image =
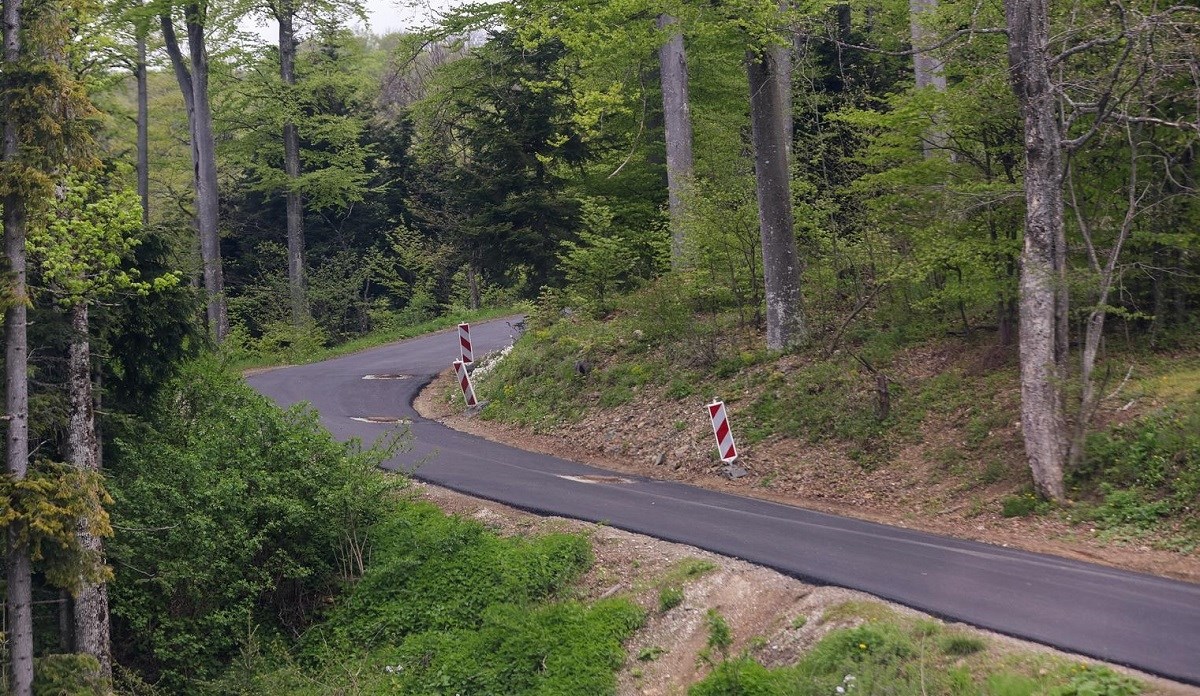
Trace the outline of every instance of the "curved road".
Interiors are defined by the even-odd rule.
[[[492,443],[418,417],[411,405],[419,389],[457,357],[456,333],[439,333],[315,364],[277,369],[249,377],[252,386],[281,405],[311,401],[334,436],[372,441],[390,426],[354,419],[383,415],[413,420],[414,448],[385,464],[386,468],[411,470],[415,461],[435,453],[414,472],[418,479],[536,512],[593,521],[751,561],[814,583],[837,585],[864,591],[926,612],[1200,686],[1200,585],[814,512],[665,481],[625,476],[623,483],[590,483],[566,477],[615,475],[589,466]],[[512,330],[503,319],[471,327],[477,354],[508,344]],[[404,379],[364,379],[366,375],[403,373]]]

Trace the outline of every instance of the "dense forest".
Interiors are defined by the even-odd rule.
[[[7,263],[4,276],[7,470],[0,519],[7,531],[3,668],[11,693],[139,692],[321,692],[295,664],[334,665],[340,648],[379,647],[368,607],[386,578],[406,577],[416,598],[424,576],[398,561],[370,575],[363,556],[430,552],[425,543],[500,555],[503,544],[403,503],[412,525],[392,524],[398,483],[372,471],[396,442],[365,450],[336,443],[304,408],[281,412],[248,391],[231,368],[317,358],[340,346],[398,335],[435,320],[522,307],[536,329],[572,315],[601,320],[639,308],[680,309],[645,320],[686,344],[672,364],[709,373],[749,350],[771,355],[849,355],[889,386],[868,348],[878,335],[897,342],[949,337],[992,345],[996,364],[1018,363],[1021,433],[1033,493],[1051,503],[1067,499],[1066,477],[1081,467],[1100,399],[1122,379],[1109,344],[1193,356],[1200,322],[1200,9],[1154,2],[865,0],[831,3],[516,0],[459,6],[424,30],[378,37],[349,28],[365,15],[355,0],[265,0],[261,2],[4,0],[3,143],[0,189]],[[582,572],[589,554],[568,537],[502,549],[537,562],[524,572],[508,566],[488,597],[392,621],[411,652],[482,624],[490,633],[455,648],[469,654],[519,623],[515,616],[481,609],[520,589],[539,602]],[[638,615],[617,603],[540,608],[529,636],[568,625],[577,664],[606,669]],[[588,693],[566,672],[528,683],[540,693]],[[272,657],[269,685],[245,657],[255,649]],[[410,693],[435,693],[433,675],[411,675]],[[245,29],[258,23],[279,36],[268,44]],[[579,352],[561,357],[568,370],[589,368]],[[594,628],[608,641],[596,647],[581,637]]]

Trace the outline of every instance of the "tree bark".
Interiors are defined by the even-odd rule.
[[[136,51],[137,55],[135,72],[137,87],[137,186],[142,208],[142,225],[149,225],[149,210],[148,99],[147,58],[146,31],[139,27],[136,31]]]
[[[219,344],[228,333],[228,322],[225,304],[219,233],[219,200],[212,115],[208,92],[208,59],[205,45],[204,20],[200,6],[190,2],[185,8],[188,43],[188,61],[186,65],[175,35],[172,19],[167,14],[161,17],[164,39],[188,112],[193,154],[196,214],[206,298],[206,314],[210,333]]]
[[[481,300],[477,266],[477,262],[472,253],[472,259],[468,262],[466,270],[467,276],[469,296],[469,308],[472,310],[478,310],[480,306]]]
[[[5,365],[7,436],[6,441],[7,475],[14,481],[24,480],[28,469],[28,378],[26,255],[25,248],[26,218],[25,203],[19,192],[13,191],[3,198],[4,239],[10,285],[5,316],[5,334],[6,354]],[[33,657],[31,557],[27,545],[20,541],[23,522],[17,521],[8,526],[6,566],[7,639],[10,657],[10,688],[13,696],[28,696],[32,691]],[[21,59],[22,0],[3,0],[3,24],[4,62],[12,65]],[[15,167],[19,158],[20,138],[16,119],[6,118],[4,125],[2,159],[6,165]]]
[[[688,70],[682,31],[676,31],[678,19],[664,13],[656,20],[660,30],[671,30],[671,35],[659,48],[660,77],[663,105],[670,227],[672,236],[671,259],[673,269],[679,269],[683,263],[684,241],[683,217],[685,210],[684,197],[687,185],[693,176],[694,162],[692,146],[693,136],[688,89]]]
[[[305,241],[303,223],[303,201],[298,186],[301,171],[300,144],[297,126],[292,119],[292,90],[296,83],[295,70],[296,42],[294,32],[294,8],[290,2],[283,2],[278,10],[280,67],[282,80],[288,93],[286,118],[283,127],[284,163],[288,184],[286,199],[286,213],[289,287],[293,325],[300,327],[306,325],[309,319],[304,262]]]
[[[782,350],[796,346],[808,336],[801,300],[801,268],[795,239],[790,185],[791,115],[791,65],[789,50],[783,46],[771,46],[757,53],[752,52],[747,55],[747,69],[750,92],[750,107],[767,309],[767,345],[770,350]]]
[[[915,84],[918,89],[932,87],[939,92],[945,92],[947,85],[941,61],[927,52],[919,50],[913,54]],[[909,0],[910,14],[910,28],[912,45],[915,50],[933,43],[937,37],[922,24],[922,15],[937,9],[937,0]],[[946,145],[946,135],[935,123],[928,133],[928,138],[922,145],[925,158],[929,158]]]
[[[1046,0],[1006,0],[1005,9],[1009,38],[1008,54],[1012,87],[1020,105],[1024,123],[1026,217],[1019,283],[1021,400],[1021,418],[1026,452],[1037,491],[1048,499],[1061,500],[1065,497],[1063,475],[1067,446],[1063,391],[1065,385],[1068,344],[1065,230],[1063,222],[1063,176],[1060,131],[1046,53],[1048,38],[1048,14]]]
[[[69,463],[77,469],[94,472],[99,470],[99,443],[96,429],[91,368],[88,306],[81,300],[71,308],[72,335],[68,363],[69,418],[66,452]],[[73,608],[74,651],[94,656],[100,664],[102,677],[111,679],[112,670],[107,588],[105,584],[84,582],[74,598]],[[81,520],[76,531],[81,547],[86,551],[100,556],[103,552],[101,540],[89,531],[86,521]]]

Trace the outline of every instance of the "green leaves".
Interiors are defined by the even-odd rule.
[[[315,412],[301,408],[281,411],[210,359],[186,366],[158,401],[151,422],[125,425],[108,464],[113,471],[114,520],[121,530],[108,548],[117,574],[112,590],[116,645],[125,647],[125,657],[161,675],[167,687],[177,691],[220,673],[249,631],[257,627],[267,633],[302,631],[342,580],[356,578],[370,549],[368,530],[391,506],[390,493],[402,482],[375,469],[386,450],[361,451],[354,445],[341,445],[319,426]]]
[[[141,279],[137,270],[129,266],[128,260],[140,240],[142,229],[140,203],[136,192],[120,183],[119,171],[108,173],[73,172],[60,184],[45,216],[28,230],[27,247],[31,257],[38,264],[49,291],[65,306],[96,300],[120,292],[146,293],[175,286],[179,281],[177,274],[167,273],[148,280]]]

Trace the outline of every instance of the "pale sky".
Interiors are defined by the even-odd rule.
[[[425,26],[434,23],[438,11],[460,4],[463,0],[362,0],[368,16],[370,31],[375,34],[382,34]],[[272,22],[260,20],[244,23],[242,28],[260,36],[264,42],[273,43],[278,40],[278,27]],[[355,26],[357,30],[363,27]]]

